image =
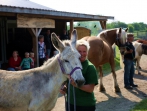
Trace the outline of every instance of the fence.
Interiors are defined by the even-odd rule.
[[[139,32],[135,32],[134,35],[135,39],[142,39],[147,40],[147,31],[141,31]]]

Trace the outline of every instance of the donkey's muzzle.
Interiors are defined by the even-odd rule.
[[[81,87],[83,84],[84,86],[85,80],[77,80],[75,81],[78,87]]]

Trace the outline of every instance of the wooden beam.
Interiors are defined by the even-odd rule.
[[[16,16],[16,13],[12,13],[4,12],[0,12],[0,16]]]
[[[70,20],[70,37],[71,39],[71,34],[74,28],[73,25],[74,20],[72,20],[74,19]]]
[[[38,17],[39,18],[35,17],[29,17],[26,15],[17,14],[17,27],[22,28],[55,28],[55,20],[51,19],[44,18]]]
[[[33,38],[33,51],[35,54],[36,64],[37,68],[39,66],[39,62],[38,51],[38,36],[40,35],[42,28],[38,29],[38,28],[33,29],[35,28],[31,28],[30,30],[29,28],[29,31]]]
[[[35,37],[36,37],[36,34],[35,29],[31,28],[32,31]]]
[[[38,31],[37,36],[39,36],[42,30],[42,29],[41,27]]]
[[[106,28],[106,21],[100,21],[101,26],[104,31]]]
[[[103,21],[104,27],[106,30],[106,21]]]

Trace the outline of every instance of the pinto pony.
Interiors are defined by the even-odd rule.
[[[121,52],[123,52],[125,49],[124,44],[125,46],[126,38],[126,33],[128,29],[124,30],[120,28],[116,28],[116,29],[107,30],[103,31],[96,37],[92,37],[88,36],[81,39],[83,39],[89,42],[90,46],[90,48],[88,54],[88,59],[94,64],[97,69],[99,69],[100,84],[99,85],[99,91],[105,91],[105,87],[104,89],[102,78],[103,78],[102,65],[106,63],[109,63],[111,67],[114,81],[114,88],[115,92],[120,92],[120,89],[117,82],[116,77],[115,68],[114,55],[113,51],[112,46],[114,43],[118,46]]]
[[[137,63],[136,66],[136,68],[138,72],[138,74],[142,74],[140,72],[140,61],[141,57],[143,54],[147,55],[147,41],[143,40],[138,40],[133,42],[133,46],[135,47],[135,59]]]
[[[145,45],[147,45],[147,40],[138,39],[140,40],[136,40],[136,41]]]
[[[77,34],[75,29],[72,33],[71,41],[60,41],[57,36],[53,33],[52,34],[52,42],[55,47],[60,53],[53,58],[49,59],[40,67],[28,70],[22,71],[10,71],[0,70],[0,111],[51,111],[55,105],[55,104],[57,100],[60,88],[62,83],[66,80],[68,76],[71,76],[75,81],[78,86],[79,86],[83,85],[85,81],[81,71],[82,68],[81,63],[79,59],[80,55],[76,49],[75,46],[76,46]]]

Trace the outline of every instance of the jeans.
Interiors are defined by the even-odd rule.
[[[50,49],[46,49],[46,56],[49,57],[50,57],[50,54],[51,50]]]
[[[11,68],[6,69],[9,71],[17,71],[15,69],[10,67]]]
[[[45,58],[39,58],[39,66],[42,66],[45,60]]]
[[[135,71],[134,68],[134,61],[132,60],[124,59],[124,84],[125,86],[129,86],[134,84],[133,80],[134,72]]]

